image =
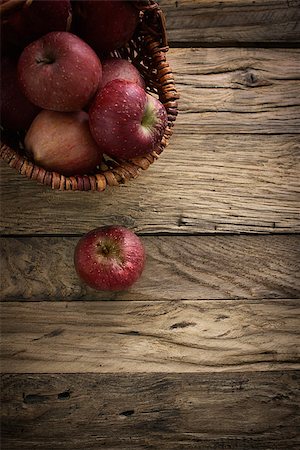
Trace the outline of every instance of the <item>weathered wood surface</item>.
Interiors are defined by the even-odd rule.
[[[300,91],[300,49],[260,49],[238,48],[205,48],[189,49],[183,48],[170,51],[170,62],[181,98],[179,103],[180,111],[175,127],[184,134],[197,133],[276,133],[299,133],[300,127],[300,105],[299,101]]]
[[[161,449],[172,450],[199,449],[218,450],[224,448],[250,450],[264,450],[268,449],[291,450],[299,448],[299,437],[297,433],[297,414],[299,410],[299,373],[293,371],[287,372],[232,374],[134,374],[102,374],[6,375],[2,376],[2,429],[3,449],[30,450],[76,449],[145,450]]]
[[[160,0],[159,2],[166,16],[169,43],[174,46],[179,44],[187,46],[191,44],[196,45],[251,45],[258,43],[272,44],[277,43],[288,44],[300,42],[300,2],[296,0],[289,0],[285,1],[279,0],[227,0],[223,1],[213,0]]]
[[[299,135],[271,136],[197,135],[175,135],[170,146],[157,162],[136,180],[124,186],[113,188],[103,193],[89,193],[52,191],[48,188],[25,179],[3,163],[0,180],[2,197],[1,229],[3,234],[58,234],[83,233],[95,227],[111,224],[122,224],[138,232],[149,233],[165,232],[174,234],[187,233],[276,233],[300,231],[300,222]]]
[[[107,292],[98,292],[89,288],[80,281],[75,272],[73,261],[73,253],[79,237],[54,237],[4,238],[0,239],[1,260],[0,258],[1,276],[0,292],[3,301],[74,300],[144,300],[148,301],[189,299],[193,300],[212,299],[259,298],[300,298],[300,236],[185,236],[157,236],[149,237],[141,236],[147,255],[147,263],[141,279],[127,291],[111,293]]]
[[[174,234],[187,233],[265,233],[300,232],[299,135],[274,136],[228,135],[224,136],[195,134],[190,136],[177,134],[173,138],[172,143],[159,160],[136,180],[124,186],[113,188],[103,193],[58,192],[25,179],[3,163],[0,178],[2,199],[1,229],[3,234],[58,234],[83,233],[95,227],[111,224],[122,224],[138,232],[149,233],[165,232]]]
[[[10,373],[42,373],[95,372],[100,373],[115,372],[209,372],[248,371],[300,369],[299,308],[299,300],[250,300],[246,302],[238,300],[209,301],[119,302],[56,302],[2,303],[1,310],[2,337],[1,341],[2,371]]]
[[[295,233],[300,231],[299,210],[300,51],[296,49],[237,48],[242,46],[295,45],[300,41],[299,0],[228,0],[224,1],[161,0],[166,13],[171,45],[220,46],[235,44],[235,48],[172,48],[168,55],[181,96],[179,113],[170,147],[154,165],[135,182],[103,193],[68,193],[49,190],[23,178],[5,165],[1,165],[1,224],[2,240],[1,278],[2,282],[1,338],[2,371],[8,373],[2,377],[2,447],[6,450],[38,449],[49,450],[63,449],[154,450],[220,449],[251,450],[296,450],[300,446],[297,425],[299,409],[299,300],[299,238],[295,236],[253,236],[257,234]],[[109,295],[90,290],[80,283],[74,271],[72,254],[79,235],[92,228],[117,222],[141,233],[149,257],[142,279],[128,292]],[[200,236],[204,234],[252,233],[251,236]]]

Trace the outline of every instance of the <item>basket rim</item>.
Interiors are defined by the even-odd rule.
[[[4,143],[1,138],[0,158],[8,163],[13,168],[22,175],[39,183],[49,186],[53,189],[63,190],[96,191],[103,191],[109,186],[115,186],[126,183],[138,177],[141,172],[148,169],[151,164],[156,161],[167,145],[172,134],[172,129],[178,113],[178,106],[177,102],[179,95],[175,86],[172,70],[167,62],[166,55],[168,51],[165,17],[163,12],[155,0],[134,1],[136,7],[144,14],[149,12],[154,15],[161,32],[158,39],[157,32],[152,30],[141,21],[142,35],[146,45],[147,51],[154,62],[157,70],[158,88],[161,89],[160,98],[166,109],[168,118],[168,125],[160,143],[152,152],[144,156],[137,157],[126,160],[119,160],[111,161],[107,170],[100,171],[96,173],[83,175],[66,176],[60,173],[53,171],[49,171],[39,166],[15,149]],[[19,4],[25,3],[29,0],[8,0],[2,4],[10,3]]]

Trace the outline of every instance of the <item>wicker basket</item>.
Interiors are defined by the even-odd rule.
[[[172,128],[178,112],[177,105],[178,94],[176,90],[172,72],[166,60],[166,54],[168,50],[165,21],[163,13],[156,2],[152,0],[134,2],[135,6],[139,9],[141,18],[140,23],[133,38],[125,47],[113,52],[112,56],[121,57],[132,61],[142,74],[145,80],[147,92],[156,94],[164,105],[168,116],[168,126],[159,146],[151,153],[143,157],[139,157],[128,160],[112,160],[108,158],[94,174],[79,176],[65,176],[56,172],[50,172],[39,166],[27,158],[22,149],[22,143],[12,145],[11,140],[5,139],[5,132],[2,137],[0,154],[2,159],[21,174],[42,184],[48,185],[53,189],[65,190],[96,191],[103,191],[108,186],[117,186],[137,177],[141,171],[146,170],[158,157],[168,144],[172,132]],[[13,8],[23,7],[28,0],[6,0],[0,7],[1,14]]]

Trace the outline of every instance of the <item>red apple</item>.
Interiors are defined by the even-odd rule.
[[[128,288],[139,279],[144,268],[145,260],[145,253],[143,245],[138,236],[127,228],[119,226],[110,226],[92,230],[81,238],[78,243],[75,250],[74,259],[75,266],[78,276],[87,284],[91,287],[98,290],[109,290],[113,291],[124,290]]]
[[[35,0],[25,2],[18,7],[16,7],[3,13],[1,32],[2,42],[16,45],[20,48],[23,48],[31,42],[52,31],[67,31],[70,29],[72,17],[72,10],[70,0]]]
[[[163,136],[167,125],[167,116],[166,111],[162,103],[158,100],[145,92],[141,87],[134,83],[123,80],[114,80],[109,83],[102,89],[97,94],[89,111],[90,121],[90,128],[95,140],[102,151],[111,156],[123,159],[126,159],[147,154],[156,148]]]
[[[52,171],[56,171],[65,175],[72,175],[85,174],[94,170],[101,161],[102,155],[91,135],[88,122],[88,114],[82,111],[80,112],[66,113],[44,110],[37,115],[25,137],[25,147],[27,151],[33,158],[36,163],[48,170]]]
[[[4,57],[1,62],[1,124],[3,127],[13,131],[23,130],[28,128],[39,111],[40,110],[37,106],[32,104],[24,95],[19,88],[17,76],[17,60],[8,57]]]
[[[108,52],[121,47],[127,43],[132,37],[137,25],[139,18],[139,12],[134,6],[131,1],[113,1],[103,0],[101,1],[87,0],[75,2],[77,9],[75,28],[75,32],[94,48],[98,52]]]
[[[101,88],[102,88],[111,81],[117,79],[122,79],[133,82],[137,84],[142,88],[145,89],[145,82],[137,68],[131,63],[127,60],[118,58],[108,58],[102,62],[102,77]]]
[[[93,49],[77,36],[67,32],[51,32],[26,47],[19,58],[18,69],[19,83],[24,93],[31,102],[43,108],[58,111],[79,111],[88,103],[95,93],[98,87],[102,77],[102,70],[100,61]]]

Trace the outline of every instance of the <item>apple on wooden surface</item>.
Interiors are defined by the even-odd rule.
[[[145,87],[145,83],[143,78],[137,68],[131,63],[127,60],[118,58],[109,58],[102,61],[102,77],[101,88],[102,88],[111,81],[118,79],[122,79],[133,82],[137,84],[144,89]]]
[[[51,32],[30,44],[24,49],[19,59],[18,66],[18,74],[20,87],[28,99],[33,103],[42,108],[57,111],[79,111],[89,102],[96,92],[102,77],[102,69],[100,61],[93,49],[77,36],[68,32]]]
[[[142,243],[138,236],[127,228],[119,226],[109,226],[92,230],[80,239],[75,249],[74,258],[75,268],[79,277],[87,284],[96,290],[113,291],[123,290],[127,289],[140,278],[145,264],[145,251]]]
[[[31,124],[33,120],[40,110],[37,106],[31,103],[24,95],[19,88],[17,74],[17,60],[13,58],[5,57],[1,59],[1,124],[3,127],[13,131],[23,130],[28,128]]]
[[[3,14],[1,26],[1,39],[2,43],[12,44],[22,49],[31,42],[52,31],[69,31],[72,19],[72,10],[70,0],[33,0],[25,3],[18,8],[14,8]]]
[[[67,175],[73,175],[86,174],[94,170],[101,161],[102,154],[92,137],[90,132],[87,113],[83,111],[70,113],[43,110],[37,115],[32,124],[25,137],[25,147],[27,151],[32,157],[35,162],[47,170],[54,171]]]
[[[123,80],[113,80],[97,93],[89,111],[90,127],[93,136],[99,147],[102,151],[110,156],[122,159],[126,159],[147,154],[154,150],[161,140],[164,134],[167,124],[167,114],[164,105],[157,99],[148,94],[139,86],[135,83]]]
[[[130,40],[136,28],[139,18],[139,13],[131,1],[101,0],[103,1],[86,0],[75,2],[76,13],[75,33],[82,37],[88,43],[99,53],[105,52],[106,53],[121,47]]]

